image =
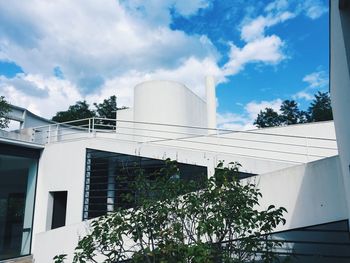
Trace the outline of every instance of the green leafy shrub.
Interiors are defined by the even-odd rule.
[[[232,162],[227,168],[221,162],[215,171],[215,175],[199,186],[195,183],[181,180],[177,175],[178,171],[175,162],[168,160],[166,166],[150,178],[145,178],[141,170],[139,176],[134,185],[134,191],[125,197],[128,201],[133,200],[135,207],[130,209],[118,209],[112,213],[93,220],[91,224],[91,232],[80,240],[75,250],[73,262],[123,262],[127,260],[131,262],[168,263],[189,262],[193,263],[236,262],[272,262],[277,259],[274,252],[283,243],[269,240],[267,234],[271,233],[279,224],[286,224],[283,215],[287,210],[282,207],[277,208],[272,205],[265,210],[259,210],[259,200],[262,196],[255,184],[238,180],[238,172],[240,165]]]

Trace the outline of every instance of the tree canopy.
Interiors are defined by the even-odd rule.
[[[239,163],[232,163],[227,168],[220,162],[213,177],[201,184],[200,191],[194,182],[183,181],[180,176],[176,176],[179,172],[175,162],[167,160],[166,167],[146,178],[142,170],[139,170],[139,176],[134,185],[132,193],[125,196],[128,201],[132,200],[135,204],[134,208],[128,209],[118,209],[112,213],[93,220],[89,234],[82,238],[76,247],[73,262],[98,262],[113,262],[117,263],[126,260],[137,263],[165,263],[186,262],[191,263],[238,262],[255,262],[259,259],[263,262],[273,262],[277,255],[271,252],[283,243],[278,240],[269,240],[266,235],[272,232],[277,225],[286,223],[282,215],[287,211],[282,207],[277,208],[271,204],[266,210],[259,208],[259,199],[263,196],[253,183],[242,183],[238,178]],[[56,263],[63,262],[67,255],[59,255],[54,258]]]
[[[121,109],[125,109],[126,107],[117,108],[117,97],[113,95],[107,99],[104,99],[102,103],[95,103],[93,104],[96,109],[91,109],[89,104],[85,101],[77,101],[76,104],[69,106],[68,110],[64,111],[60,111],[56,113],[56,115],[52,117],[52,120],[58,122],[64,122],[82,119],[96,117],[112,119],[116,119],[116,111]],[[103,122],[101,120],[101,124],[109,124],[104,122]]]
[[[278,113],[271,108],[265,108],[265,110],[261,110],[257,117],[258,118],[254,121],[254,125],[257,125],[257,127],[262,128],[278,126],[282,125],[281,124],[281,119]]]
[[[331,103],[330,97],[328,92],[317,92],[319,93],[315,94],[315,98],[311,104],[308,110],[308,111],[310,115],[310,120],[313,121],[322,121],[333,120],[333,117]]]
[[[300,110],[296,101],[292,100],[287,100],[283,101],[280,108],[279,113],[270,108],[266,108],[259,113],[253,124],[260,128],[279,126],[295,124],[302,123],[322,121],[331,120],[333,119],[331,103],[330,98],[328,92],[318,92],[315,97],[307,111]]]
[[[287,100],[283,101],[280,108],[281,114],[280,113],[281,122],[282,124],[287,125],[307,122],[308,118],[308,116],[306,112],[301,110],[298,108],[298,104],[293,100]]]
[[[95,111],[90,109],[88,104],[85,100],[83,101],[77,101],[75,105],[73,105],[69,106],[68,110],[64,111],[60,111],[56,113],[56,115],[52,117],[52,120],[58,122],[65,122],[69,121],[82,119],[94,117],[96,116],[96,112]]]
[[[0,129],[4,129],[8,127],[9,121],[10,120],[6,117],[7,115],[10,111],[10,106],[7,101],[6,101],[4,96],[0,96]]]
[[[102,103],[96,104],[98,103],[94,103],[94,105],[96,108],[97,115],[102,118],[116,119],[114,118],[116,118],[117,104],[117,100],[116,96],[113,95],[107,99],[104,99]]]

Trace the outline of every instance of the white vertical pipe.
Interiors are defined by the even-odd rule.
[[[215,81],[213,76],[207,76],[206,79],[206,91],[207,111],[207,127],[210,129],[216,129],[216,102],[215,85]],[[214,130],[208,130],[208,134],[214,134],[217,132]]]

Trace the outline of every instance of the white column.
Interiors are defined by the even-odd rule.
[[[344,185],[348,208],[348,217],[350,217],[350,139],[349,135],[350,129],[350,117],[349,112],[350,108],[349,104],[350,98],[350,90],[349,57],[350,49],[346,45],[346,37],[350,28],[350,5],[347,9],[339,11],[338,1],[330,1],[331,7],[330,27],[331,47],[330,89],[332,105],[338,148],[342,169]]]

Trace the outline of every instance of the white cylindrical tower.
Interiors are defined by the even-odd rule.
[[[216,102],[215,85],[215,81],[213,76],[207,76],[206,79],[206,96],[207,116],[207,121],[208,133],[211,134],[216,133],[216,131],[211,129],[216,129]]]
[[[181,137],[174,132],[179,132],[193,134],[202,134],[204,130],[193,127],[206,127],[206,106],[204,101],[184,85],[176,82],[159,80],[157,81],[149,81],[138,84],[134,90],[134,110],[135,132],[143,135],[151,135],[155,137],[164,137],[168,138]],[[153,131],[147,133],[146,129],[159,131],[158,133]]]

